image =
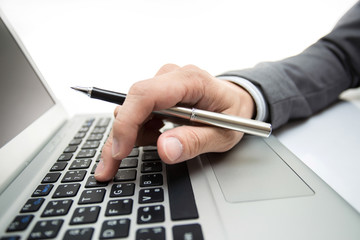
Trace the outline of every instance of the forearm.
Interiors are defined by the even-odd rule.
[[[332,32],[307,49],[302,53],[296,56],[277,62],[271,62],[259,64],[253,68],[244,70],[227,72],[221,76],[238,76],[249,80],[259,87],[263,93],[269,106],[270,119],[274,127],[277,128],[291,119],[307,117],[324,108],[336,100],[341,92],[346,89],[359,86],[360,69],[360,1],[342,18]]]

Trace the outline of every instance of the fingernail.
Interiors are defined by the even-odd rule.
[[[104,163],[102,159],[101,159],[96,168],[94,175],[95,176],[101,175],[103,171],[104,167]]]
[[[112,155],[114,159],[118,153],[119,153],[120,149],[118,140],[115,138],[113,138],[112,145]]]
[[[181,156],[183,151],[183,147],[181,143],[177,138],[173,137],[168,137],[164,142],[164,151],[167,157],[170,161],[175,161]]]

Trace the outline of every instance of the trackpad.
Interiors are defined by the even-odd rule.
[[[207,155],[226,200],[229,202],[236,202],[253,201],[311,195],[314,193],[294,172],[261,138],[256,137],[246,136],[235,148],[228,152],[224,153],[212,153]]]

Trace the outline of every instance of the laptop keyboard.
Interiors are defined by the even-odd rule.
[[[75,239],[79,240],[94,239],[118,239],[134,236],[136,240],[144,239],[166,239],[166,236],[170,236],[174,239],[203,239],[199,218],[186,163],[182,163],[175,165],[165,165],[159,158],[156,147],[152,146],[134,147],[128,157],[122,160],[117,173],[112,181],[104,183],[95,181],[94,174],[97,164],[100,160],[102,146],[105,141],[111,125],[111,118],[92,119],[86,121],[72,139],[20,210],[18,215],[11,221],[6,231],[6,235],[0,239]],[[130,230],[136,232],[131,234]],[[171,231],[170,235],[167,231]]]

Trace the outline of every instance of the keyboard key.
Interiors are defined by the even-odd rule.
[[[79,182],[83,180],[86,174],[86,170],[80,170],[78,171],[67,171],[61,182],[63,183],[70,182]]]
[[[166,165],[167,174],[168,190],[170,205],[171,220],[177,220],[194,219],[198,218],[198,213],[196,204],[190,180],[189,176],[186,161],[178,164],[172,165]]]
[[[71,140],[72,141],[68,144],[71,145],[79,145],[82,141],[82,139],[75,139]]]
[[[104,187],[108,185],[108,182],[98,182],[95,178],[94,176],[89,176],[89,177],[86,183],[85,188],[103,187]]]
[[[174,226],[173,229],[173,240],[182,240],[187,239],[200,240],[204,240],[201,228],[202,227],[198,224],[190,224],[188,225],[184,225]]]
[[[147,161],[160,160],[160,158],[157,151],[150,151],[148,152],[144,152],[143,155],[142,159],[143,161]]]
[[[58,216],[65,215],[67,214],[71,206],[73,201],[71,200],[57,200],[55,201],[51,201],[48,203],[41,216],[42,217]]]
[[[89,127],[85,126],[84,126],[80,128],[78,132],[87,132],[89,129]]]
[[[70,145],[62,152],[67,153],[73,153],[77,150],[77,146],[75,145]]]
[[[100,126],[96,126],[92,132],[93,134],[97,134],[101,133],[101,134],[105,133],[107,128],[105,127]]]
[[[82,207],[76,208],[73,214],[71,219],[70,224],[71,225],[83,224],[92,223],[96,222],[100,211],[100,207],[98,206],[93,206],[91,207]]]
[[[111,216],[124,215],[131,214],[132,210],[133,200],[131,199],[123,199],[119,200],[112,200],[108,202],[107,207],[105,212],[105,216]]]
[[[90,134],[90,135],[87,139],[87,141],[101,141],[103,138],[103,134]]]
[[[161,188],[155,188],[151,189],[141,189],[139,192],[139,197],[138,202],[141,204],[148,203],[163,202],[164,200],[164,196],[163,189]]]
[[[67,230],[63,239],[64,240],[90,240],[92,239],[93,231],[94,233],[94,228],[80,228],[76,229],[71,229]]]
[[[78,204],[85,204],[100,203],[103,201],[105,194],[106,190],[104,189],[90,189],[92,190],[87,190],[83,191],[80,197]]]
[[[140,178],[140,186],[143,187],[157,186],[161,186],[163,183],[163,178],[162,174],[149,174],[145,175],[142,175]]]
[[[59,178],[61,174],[62,173],[48,173],[43,179],[41,183],[55,183]]]
[[[154,146],[151,145],[147,146],[143,146],[143,151],[146,152],[153,151],[157,151],[157,146]]]
[[[90,158],[94,157],[96,153],[96,149],[83,149],[79,151],[76,157],[76,159],[83,158]]]
[[[86,133],[87,132],[79,132],[73,137],[76,139],[81,139],[85,137]]]
[[[140,224],[155,223],[162,222],[165,220],[164,213],[164,207],[161,205],[158,205],[154,206],[141,207],[138,209],[137,218],[137,223]]]
[[[31,199],[27,200],[27,201],[22,208],[20,212],[23,213],[30,212],[34,212],[38,211],[41,206],[43,203],[45,199],[43,198],[34,198],[36,199]]]
[[[113,180],[115,182],[132,181],[136,179],[136,175],[137,171],[135,170],[118,170],[118,171]]]
[[[103,222],[101,231],[100,235],[100,239],[106,239],[123,238],[127,237],[129,234],[130,220],[128,219],[117,219],[115,220],[111,220],[105,221]]]
[[[62,153],[58,159],[58,161],[68,161],[72,158],[73,154],[71,153],[63,153],[63,155]]]
[[[97,164],[94,164],[91,171],[91,174],[94,174],[97,166]]]
[[[82,160],[76,159],[78,160],[74,160],[71,165],[70,164],[69,170],[82,169],[86,169],[91,165],[92,159],[80,159]]]
[[[82,147],[82,149],[97,149],[99,147],[100,143],[100,141],[87,141],[87,143],[86,141]]]
[[[89,118],[91,119],[87,119],[83,125],[83,127],[90,127],[94,121],[96,119],[94,118]]]
[[[122,184],[114,184],[111,189],[110,196],[111,197],[119,197],[130,196],[134,195],[135,184],[133,183],[126,183]]]
[[[32,197],[47,196],[49,194],[53,187],[53,184],[48,184],[46,185],[39,185],[34,192],[33,191]]]
[[[141,168],[141,172],[143,173],[160,172],[162,171],[162,162],[146,162],[142,164]]]
[[[96,123],[96,127],[107,127],[109,124],[111,120],[111,118],[102,118]]]
[[[57,235],[63,223],[63,220],[48,220],[46,221],[41,221],[37,222],[35,226],[29,236],[28,239],[32,240],[37,239],[44,239],[55,238]]]
[[[62,184],[64,185],[59,185],[56,190],[52,197],[53,198],[61,198],[77,196],[76,195],[80,187],[80,184]]]
[[[136,158],[126,158],[122,160],[120,165],[119,168],[119,169],[130,168],[136,168],[138,165],[138,159]]]
[[[153,240],[166,240],[165,229],[164,227],[155,227],[153,228],[148,228],[138,229],[136,233],[136,240],[148,240],[146,239]],[[186,239],[188,238],[183,238]]]
[[[50,170],[51,172],[56,171],[62,171],[66,168],[67,164],[66,162],[56,162],[51,168]]]
[[[129,155],[126,157],[137,157],[139,154],[139,149],[137,148],[133,148]]]
[[[16,216],[14,220],[11,223],[7,229],[7,232],[11,232],[25,230],[28,226],[32,220],[34,216],[35,215],[23,215],[19,216]]]

